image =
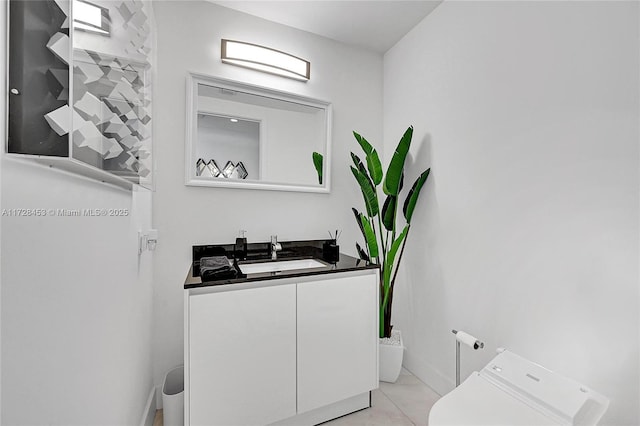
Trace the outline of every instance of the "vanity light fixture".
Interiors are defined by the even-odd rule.
[[[308,81],[310,78],[310,62],[284,52],[254,44],[231,40],[222,39],[221,50],[221,58],[222,62],[257,70],[303,81]]]
[[[238,119],[232,118],[229,120],[233,123],[237,123],[238,121]]]
[[[84,0],[73,0],[73,26],[76,30],[80,30],[108,36],[110,35],[109,22],[109,9],[97,5]]]
[[[110,34],[110,21],[108,9],[94,4],[84,0],[73,0],[73,6],[74,28],[80,30],[97,33],[102,35],[109,36]]]

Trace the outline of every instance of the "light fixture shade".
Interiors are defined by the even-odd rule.
[[[79,30],[97,33],[106,36],[110,36],[110,21],[108,9],[89,2],[84,0],[73,0],[74,28]]]
[[[221,56],[222,62],[253,69],[278,75],[303,81],[310,80],[310,62],[286,53],[266,47],[254,44],[224,39],[222,39],[221,52]]]

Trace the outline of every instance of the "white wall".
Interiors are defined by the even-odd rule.
[[[137,228],[145,229],[151,226],[151,192],[132,193],[29,163],[18,162],[3,155],[0,164],[0,203],[4,209],[33,208],[127,208],[132,213],[125,217],[2,217],[1,302],[2,364],[1,369],[2,425],[63,425],[139,425],[152,388],[151,369],[151,293],[152,263],[150,254],[137,255]],[[5,35],[5,7],[0,7],[0,34]],[[0,54],[3,73],[6,65],[5,43],[0,43]],[[6,99],[6,90],[3,84],[0,91],[2,99]]]
[[[239,229],[246,229],[249,242],[263,242],[276,233],[281,241],[328,237],[327,230],[344,229],[341,245],[346,252],[353,252],[357,230],[349,207],[362,203],[360,193],[348,167],[350,150],[359,149],[351,133],[354,129],[369,137],[372,142],[379,141],[382,133],[382,59],[380,55],[352,48],[324,38],[205,2],[179,2],[163,1],[154,4],[158,33],[158,82],[155,107],[157,122],[155,152],[157,164],[157,184],[153,207],[154,224],[163,234],[155,256],[154,281],[155,313],[154,366],[155,383],[160,385],[164,372],[183,361],[183,284],[190,265],[192,245],[233,242]],[[188,71],[253,83],[330,101],[334,107],[332,190],[331,194],[319,194],[216,188],[188,187],[184,185],[185,83]],[[312,64],[311,81],[304,83],[224,64],[220,60],[220,41],[221,37],[257,43],[282,50],[309,60]]]
[[[384,58],[384,120],[385,152],[391,152],[406,125],[416,125],[410,183],[421,168],[431,166],[433,172],[417,207],[396,295],[394,324],[405,332],[406,366],[441,393],[452,389],[455,370],[453,328],[465,330],[487,341],[485,351],[463,350],[463,377],[484,365],[500,345],[558,372],[582,382],[609,397],[612,402],[603,424],[636,425],[640,423],[638,377],[638,233],[639,47],[638,3],[632,2],[445,2],[400,41]]]

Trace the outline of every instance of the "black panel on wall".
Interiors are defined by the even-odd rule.
[[[59,135],[45,119],[45,115],[68,104],[69,91],[68,74],[69,66],[48,48],[47,44],[57,32],[69,36],[69,30],[62,25],[68,26],[67,17],[55,1],[31,0],[10,0],[9,9],[9,90],[18,90],[18,94],[9,92],[8,152],[13,153],[60,156],[68,156],[69,152],[68,134]],[[61,0],[61,4],[68,4],[69,0]]]

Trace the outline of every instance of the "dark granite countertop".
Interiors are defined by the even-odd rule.
[[[333,261],[330,256],[323,252],[323,244],[331,240],[308,240],[306,241],[281,241],[282,250],[277,253],[278,261],[306,259],[313,259],[321,261],[327,267],[321,267],[249,274],[243,274],[238,267],[238,263],[259,263],[272,261],[269,251],[270,243],[255,243],[247,244],[246,256],[237,256],[235,244],[193,246],[193,261],[184,283],[184,289],[212,286],[226,285],[257,281],[328,274],[369,269],[378,269],[379,265],[365,261],[340,253],[338,261]],[[200,276],[200,258],[210,256],[228,256],[237,272],[237,277],[229,279],[223,279],[203,282]]]

